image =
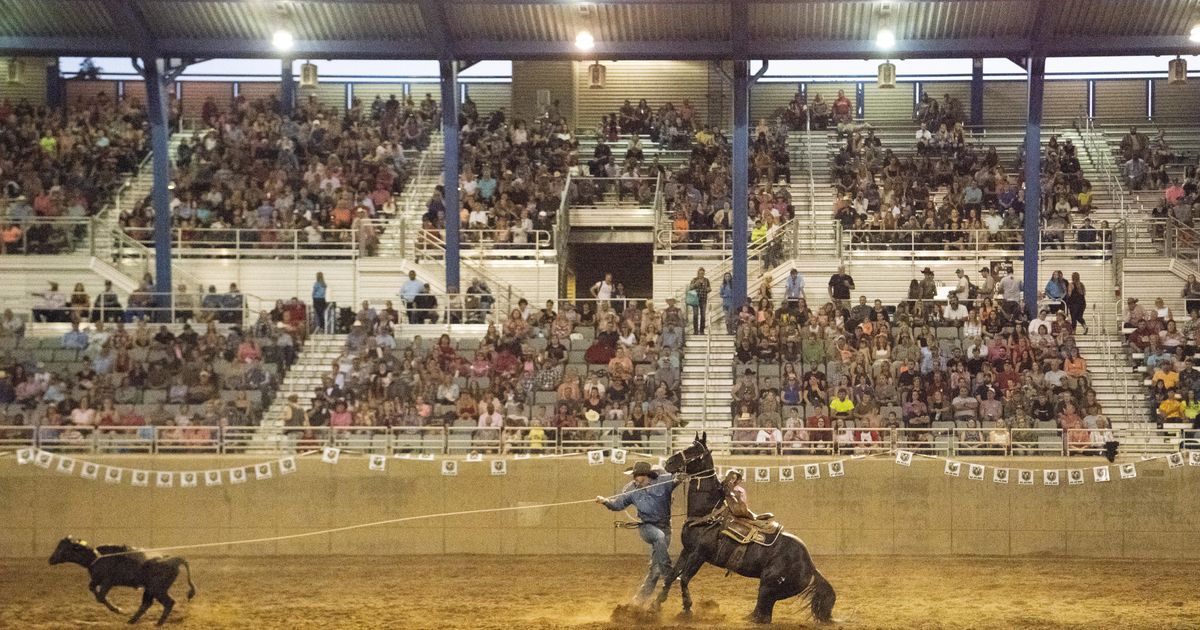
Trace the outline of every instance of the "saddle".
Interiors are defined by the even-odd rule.
[[[736,516],[727,511],[721,518],[722,529],[721,534],[730,538],[740,545],[757,544],[765,546],[771,546],[782,530],[782,525],[773,519],[773,515],[766,513],[759,515],[752,519]]]

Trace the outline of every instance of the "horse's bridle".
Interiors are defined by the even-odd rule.
[[[715,468],[710,469],[709,471],[693,475],[686,473],[687,465],[711,453],[706,446],[702,445],[703,451],[698,455],[689,458],[685,450],[681,450],[678,454],[682,457],[683,461],[684,472],[688,477],[688,481],[696,480],[696,489],[699,490],[699,485],[701,480],[709,478],[713,478],[717,476]]]

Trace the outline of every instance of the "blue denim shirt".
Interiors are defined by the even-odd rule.
[[[622,490],[620,494],[610,500],[605,501],[604,506],[613,511],[620,511],[631,505],[636,507],[639,520],[643,522],[666,527],[670,526],[672,492],[675,486],[673,474],[661,474],[646,487],[640,490],[632,480]]]

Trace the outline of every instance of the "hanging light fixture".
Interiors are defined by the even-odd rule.
[[[878,66],[877,77],[877,86],[881,89],[894,89],[896,86],[896,66],[888,60]]]

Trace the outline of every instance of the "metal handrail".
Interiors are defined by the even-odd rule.
[[[1129,392],[1127,379],[1121,374],[1121,368],[1129,368],[1123,358],[1118,359],[1118,353],[1114,350],[1112,340],[1113,330],[1119,334],[1123,324],[1119,315],[1120,311],[1120,298],[1113,300],[1106,300],[1098,302],[1094,308],[1097,315],[1097,324],[1103,336],[1103,345],[1110,374],[1119,375],[1122,396],[1121,400],[1123,416],[1128,423],[1133,417],[1130,412],[1131,397]],[[1135,420],[1137,428],[1142,428],[1145,423]],[[1111,310],[1111,316],[1106,316]]]
[[[945,229],[873,230],[841,230],[843,254],[852,254],[857,251],[869,251],[875,255],[891,253],[906,254],[913,260],[947,252],[957,257],[972,254],[976,257],[993,257],[999,253],[1006,253],[1016,256],[1023,256],[1023,229],[1001,229],[994,234],[987,229],[979,230]],[[1039,231],[1039,251],[1044,255],[1048,250],[1047,245],[1058,243],[1064,247],[1059,251],[1077,256],[1106,257],[1112,253],[1112,240],[1107,230],[1092,228],[1098,239],[1093,243],[1084,243],[1097,249],[1082,249],[1082,244],[1076,241],[1080,228],[1063,229],[1064,241],[1046,242],[1044,231]],[[963,250],[947,250],[941,236],[947,232],[965,233],[970,236]],[[924,236],[928,239],[924,242],[917,241]],[[990,240],[999,235],[1000,240]],[[1066,248],[1073,243],[1076,247]]]
[[[510,310],[522,296],[516,293],[511,284],[497,277],[488,271],[482,260],[473,260],[468,257],[460,257],[460,265],[468,270],[475,276],[487,282],[493,290],[493,294],[497,299],[497,306],[502,295],[505,299],[505,312]],[[444,239],[438,238],[432,235],[423,235],[418,242],[429,246],[415,253],[423,257],[444,258],[446,254]],[[457,295],[465,295],[465,290],[460,286]],[[407,229],[407,220],[402,223],[403,229]],[[419,235],[424,230],[418,230]],[[451,287],[446,287],[448,291]]]
[[[135,454],[174,455],[263,453],[268,454],[292,454],[327,446],[410,459],[435,455],[489,459],[510,454],[568,454],[608,448],[623,448],[646,454],[669,454],[677,443],[691,439],[696,430],[683,427],[638,429],[598,425],[578,427],[478,427],[473,424],[460,426],[245,426],[0,426],[0,449],[34,448],[58,454]],[[705,427],[711,447],[718,455],[755,456],[817,455],[824,456],[877,453],[906,449],[946,456],[990,455],[1059,457],[1076,452],[1099,453],[1103,447],[1090,429],[984,427],[909,428],[841,426],[836,423],[828,427],[776,426]],[[1112,429],[1112,433],[1126,454],[1162,454],[1175,452],[1193,431],[1186,429]],[[757,441],[760,431],[778,437],[764,442]],[[541,430],[541,438],[534,438],[530,430]]]
[[[527,243],[496,242],[490,238],[494,231],[489,229],[460,229],[460,250],[471,253],[478,258],[519,258],[531,257],[540,259],[545,252],[554,250],[550,232],[545,230],[533,230],[530,234],[533,238]],[[422,229],[418,233],[417,239],[418,251],[422,257],[429,257],[426,252],[431,251],[445,253],[445,238]],[[493,257],[492,252],[498,252]]]

